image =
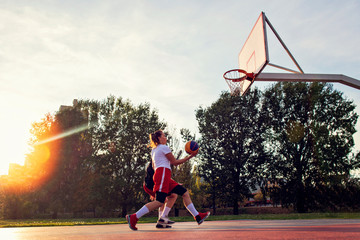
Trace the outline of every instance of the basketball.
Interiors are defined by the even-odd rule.
[[[198,151],[199,147],[198,143],[194,141],[188,141],[185,145],[185,151],[189,154],[191,154],[197,151]]]

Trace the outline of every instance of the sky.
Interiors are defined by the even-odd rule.
[[[244,1],[240,0],[172,0],[134,0],[130,1],[120,0],[8,0],[0,0],[0,175],[8,173],[9,163],[24,164],[25,154],[30,151],[29,143],[31,123],[40,121],[48,113],[54,114],[61,105],[72,105],[73,99],[87,99],[102,100],[111,95],[128,99],[135,105],[146,102],[158,111],[160,118],[176,129],[187,128],[196,134],[197,128],[195,112],[200,106],[207,107],[218,99],[222,91],[230,91],[222,76],[225,71],[238,67],[238,54],[260,13],[264,12],[305,73],[342,74],[360,80],[360,1],[356,0],[277,0],[273,1],[263,0]],[[269,37],[270,63],[293,68],[286,53]],[[360,90],[336,83],[333,87],[357,105],[356,111],[360,116]],[[358,131],[355,135],[356,151],[360,150],[360,119],[356,126]],[[252,87],[265,88],[274,83],[255,82]],[[263,72],[277,72],[268,65]]]

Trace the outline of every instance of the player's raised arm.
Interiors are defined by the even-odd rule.
[[[172,165],[179,165],[187,161],[193,157],[197,155],[198,151],[195,152],[190,155],[189,155],[182,159],[176,159],[172,153],[171,152],[165,155]]]

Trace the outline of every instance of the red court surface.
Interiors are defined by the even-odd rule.
[[[264,240],[269,239],[324,239],[328,240],[335,239],[360,239],[360,219],[323,219],[319,220],[242,220],[220,221],[205,221],[202,225],[198,226],[195,222],[181,222],[175,223],[171,229],[156,229],[154,224],[138,224],[139,231],[134,231],[130,230],[127,224],[106,225],[84,226],[56,227],[39,227],[17,228],[4,228],[0,229],[0,239],[13,240],[13,239],[28,240],[37,239],[35,240],[72,239],[85,239],[89,240],[98,239],[198,239],[217,239],[260,239]]]

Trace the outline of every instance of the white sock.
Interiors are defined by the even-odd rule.
[[[161,211],[161,207],[159,207],[159,217],[157,218],[161,218],[162,214],[164,210],[164,207]]]
[[[161,217],[167,217],[171,209],[172,208],[166,207],[165,207],[162,213]]]
[[[136,216],[138,219],[142,217],[144,215],[148,213],[149,213],[149,209],[144,205],[141,209],[136,212]]]
[[[195,208],[192,202],[191,204],[190,204],[187,206],[186,207],[189,212],[195,217],[199,214],[197,210]]]

